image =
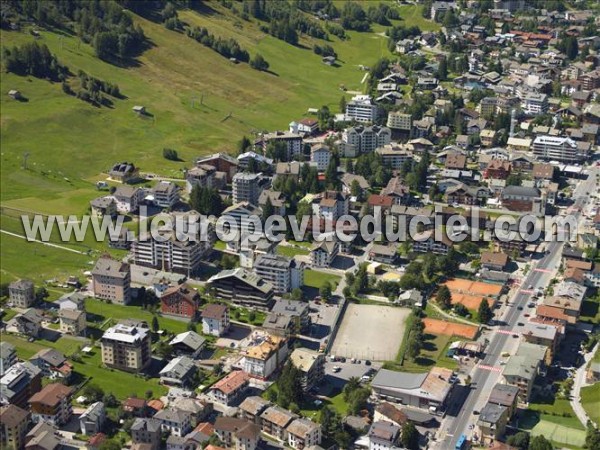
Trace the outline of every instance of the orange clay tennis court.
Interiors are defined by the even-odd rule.
[[[425,332],[437,335],[459,336],[470,340],[474,340],[478,331],[478,327],[464,324],[448,322],[436,319],[424,318],[423,322],[425,326]]]
[[[495,284],[456,278],[457,279],[451,279],[444,283],[449,289],[453,293],[477,296],[498,296],[502,292],[503,286]]]
[[[456,292],[451,292],[452,299],[451,302],[453,304],[461,304],[470,310],[477,310],[479,307],[483,299],[486,298],[490,307],[493,307],[494,303],[494,300],[488,297],[460,294],[454,293]]]

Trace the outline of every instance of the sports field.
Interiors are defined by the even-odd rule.
[[[486,298],[491,307],[494,303],[493,297],[498,297],[502,291],[502,285],[487,283],[465,279],[456,278],[447,281],[444,283],[450,291],[452,296],[452,304],[461,304],[470,310],[477,310],[483,299]]]
[[[370,305],[350,304],[347,308],[333,345],[331,353],[335,355],[350,358],[368,359],[378,361],[393,360],[398,353],[404,332],[406,319],[410,314],[410,309],[376,305]]]
[[[575,447],[582,448],[585,442],[586,431],[582,430],[579,430],[546,420],[542,419],[536,424],[530,432],[532,436],[543,435],[548,439],[554,442],[569,445]]]
[[[423,322],[425,326],[425,332],[437,335],[443,334],[442,335],[463,337],[470,340],[475,339],[478,331],[478,327],[464,324],[449,322],[442,320],[428,318],[424,318]]]

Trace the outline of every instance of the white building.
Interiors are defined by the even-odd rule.
[[[14,365],[17,361],[17,356],[15,348],[13,345],[7,342],[0,342],[0,377],[4,376],[7,370]]]
[[[543,114],[547,112],[548,108],[548,97],[546,94],[538,93],[529,93],[524,96],[522,103],[522,108],[524,113],[528,115],[534,115]]]
[[[9,292],[9,298],[14,307],[23,308],[28,308],[35,303],[35,287],[33,281],[26,279],[21,279],[10,283],[8,288]]]
[[[202,321],[202,332],[207,335],[220,336],[227,332],[230,326],[230,320],[227,305],[212,303],[207,305],[201,313]]]
[[[533,153],[537,158],[545,160],[565,162],[577,162],[581,160],[583,156],[579,150],[578,144],[570,138],[566,137],[559,137],[544,135],[535,137],[532,145]]]
[[[313,267],[329,267],[338,254],[340,249],[339,243],[335,241],[324,241],[320,242],[316,242],[310,252],[310,262]]]
[[[375,122],[379,115],[379,108],[373,101],[372,97],[368,95],[358,95],[346,104],[346,116],[347,120],[354,120],[358,122]]]
[[[302,146],[303,140],[301,135],[295,133],[276,131],[278,132],[264,134],[257,142],[256,145],[260,146],[263,152],[266,153],[269,144],[276,142],[284,142],[287,148],[287,160],[291,160],[296,158],[302,154]]]
[[[410,131],[412,128],[412,117],[410,114],[397,111],[395,112],[390,112],[388,116],[387,123],[387,127],[391,129],[395,129],[399,130]]]
[[[377,148],[391,143],[391,131],[388,127],[372,126],[365,127],[360,126],[358,127],[352,127],[345,130],[342,135],[342,143],[341,148],[345,157],[355,157],[360,154],[374,151]]]
[[[325,171],[329,164],[331,157],[331,152],[329,147],[325,145],[320,144],[316,144],[311,147],[311,162],[316,165],[318,171]]]
[[[273,285],[276,294],[284,294],[290,292],[294,289],[299,288],[304,285],[304,264],[295,261],[295,259],[286,257],[281,255],[265,254],[258,256],[254,264],[254,270],[256,274]]]
[[[233,188],[233,203],[248,202],[254,205],[257,205],[260,194],[260,187],[259,185],[261,174],[245,173],[237,173],[233,178],[232,186]]]
[[[169,208],[176,204],[179,200],[179,187],[175,183],[168,181],[161,181],[152,189],[151,194],[152,200],[156,206],[163,208]]]
[[[388,144],[383,146],[376,149],[375,152],[381,156],[384,164],[389,166],[393,169],[400,169],[406,161],[410,161],[413,160],[413,154],[409,150],[407,145],[399,144]]]
[[[264,338],[261,343],[247,349],[245,355],[242,360],[242,364],[243,370],[251,376],[262,379],[267,379],[285,362],[288,352],[287,339],[282,337],[269,335],[267,334]]]
[[[287,427],[288,439],[288,445],[292,448],[299,450],[309,447],[320,445],[322,437],[321,430],[321,426],[306,418],[294,419]]]
[[[95,402],[88,407],[79,417],[80,428],[83,435],[92,435],[102,431],[102,428],[106,419],[106,412],[104,404],[101,402]]]

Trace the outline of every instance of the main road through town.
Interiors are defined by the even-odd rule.
[[[492,388],[498,381],[502,367],[499,363],[503,353],[516,349],[517,341],[512,335],[519,333],[520,324],[526,321],[524,314],[528,311],[526,306],[531,300],[532,292],[539,288],[546,288],[556,273],[559,266],[564,242],[552,242],[548,246],[546,255],[534,265],[523,280],[521,287],[510,300],[511,307],[507,311],[502,320],[503,325],[493,330],[486,352],[486,357],[480,362],[481,367],[475,367],[471,375],[472,384],[461,406],[454,408],[454,414],[448,414],[441,424],[440,439],[433,445],[439,449],[454,449],[458,440],[463,433],[472,438],[471,426],[478,420],[473,411],[479,410],[484,406]],[[579,221],[582,211],[587,204],[591,193],[596,192],[596,178],[599,172],[595,166],[588,170],[588,178],[578,183],[573,195],[574,203],[569,210]],[[453,409],[451,404],[448,409]],[[464,399],[458,399],[461,403]]]

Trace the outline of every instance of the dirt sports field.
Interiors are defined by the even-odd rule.
[[[477,335],[478,327],[464,324],[448,322],[441,320],[428,318],[424,318],[423,322],[425,326],[425,332],[437,335],[459,336],[473,341]]]
[[[502,286],[500,285],[456,278],[448,281],[444,283],[449,289],[452,295],[452,304],[456,304],[460,303],[470,310],[477,310],[483,298],[487,298],[491,307],[494,303],[494,301],[491,297],[498,297],[502,291]]]
[[[405,327],[405,322],[411,311],[410,309],[387,306],[350,304],[346,310],[332,347],[331,354],[348,358],[367,359],[377,361],[394,360],[399,350]]]

